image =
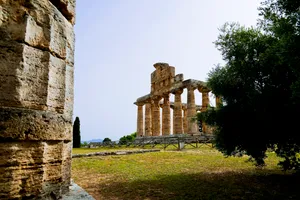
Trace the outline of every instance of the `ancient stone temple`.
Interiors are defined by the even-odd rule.
[[[71,132],[72,124],[73,98],[74,34],[73,28],[75,19],[75,0],[0,0],[0,199],[57,199],[68,190],[71,176],[71,160],[72,136]]]
[[[184,80],[183,74],[179,74],[175,75],[175,68],[165,63],[154,63],[155,70],[151,75],[151,93],[137,99],[135,103],[138,107],[137,118],[137,136],[155,136],[175,134],[181,134],[185,133],[190,134],[195,134],[199,133],[199,127],[196,120],[193,120],[198,112],[205,111],[209,105],[209,94],[210,90],[203,81],[195,80],[192,79]],[[202,105],[195,105],[195,96],[194,92],[198,90],[202,95]],[[182,103],[181,98],[184,89],[187,89],[187,103]],[[173,133],[171,133],[171,114],[170,109],[173,109]],[[202,122],[202,132],[209,133],[208,127]],[[175,95],[175,102],[170,102],[170,95]],[[218,104],[221,98],[216,98]]]

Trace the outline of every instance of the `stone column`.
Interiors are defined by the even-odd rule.
[[[150,103],[146,103],[145,110],[145,136],[152,136],[152,124],[151,109],[151,105]]]
[[[175,96],[174,108],[173,115],[173,134],[182,134],[183,132],[183,127],[182,114],[182,110],[181,95],[183,91],[184,90],[178,90],[174,92]]]
[[[170,135],[170,107],[169,94],[163,96],[164,100],[162,111],[162,135]]]
[[[143,108],[143,104],[141,103],[137,103],[138,108],[137,115],[137,137],[140,137],[144,135],[144,119]]]
[[[25,1],[12,0],[8,1],[1,1],[0,16],[0,117],[0,199],[58,199],[69,189],[71,174],[72,126],[73,99],[74,33],[73,29],[75,13],[75,0],[53,0]]]
[[[209,96],[208,92],[210,92],[206,90],[202,90],[202,107],[201,111],[206,111],[208,109],[209,103]]]
[[[186,106],[182,106],[183,112],[183,127],[184,133],[187,133],[188,132],[188,128],[187,115],[187,106],[185,105]]]
[[[154,98],[152,101],[151,105],[152,105],[151,109],[152,113],[152,136],[159,136],[161,131],[160,130],[161,126],[160,125],[160,109],[159,102],[161,98]]]
[[[201,112],[203,112],[207,111],[209,104],[209,90],[203,89],[199,89],[199,92],[202,92],[202,105]],[[202,123],[202,131],[203,133],[207,133],[207,126],[203,121]]]
[[[222,101],[221,97],[217,96],[216,97],[216,108],[218,108],[222,105]]]
[[[192,120],[196,117],[197,112],[196,111],[195,98],[194,93],[195,87],[190,86],[186,89],[188,90],[187,99],[187,118],[188,134],[193,134],[198,133],[198,127],[197,122],[196,120]]]

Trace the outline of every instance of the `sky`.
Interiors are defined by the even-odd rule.
[[[74,118],[79,116],[81,127],[81,140],[102,139],[108,137],[113,140],[117,140],[121,137],[136,132],[137,112],[137,106],[133,104],[137,98],[150,93],[150,74],[155,70],[153,64],[159,62],[165,62],[175,67],[175,74],[184,73],[184,79],[194,79],[206,81],[208,72],[219,63],[223,64],[222,56],[213,43],[217,38],[220,32],[218,29],[226,22],[237,22],[248,27],[257,25],[259,0],[211,0],[207,1],[201,0],[77,0],[75,32],[76,39],[75,48]],[[201,104],[201,94],[195,90],[196,104]],[[182,95],[182,101],[186,103],[186,91]],[[211,104],[214,105],[212,96]]]

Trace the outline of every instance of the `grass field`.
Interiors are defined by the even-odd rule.
[[[196,149],[187,149],[183,151],[164,151],[156,153],[134,154],[123,156],[113,156],[97,157],[77,158],[73,159],[72,174],[74,181],[82,187],[96,199],[126,199],[131,200],[146,199],[150,200],[161,199],[248,199],[300,199],[300,177],[289,173],[282,172],[277,166],[278,159],[274,153],[269,153],[266,162],[267,166],[259,169],[254,166],[251,162],[246,162],[249,157],[234,157],[224,158],[224,156],[215,150],[206,146]],[[93,149],[95,152],[100,150]]]

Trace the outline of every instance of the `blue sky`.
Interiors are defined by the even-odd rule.
[[[75,56],[74,117],[79,116],[81,123],[81,137],[83,141],[92,139],[109,137],[113,140],[117,140],[122,136],[136,131],[136,118],[137,108],[133,103],[137,98],[150,93],[150,75],[154,70],[153,64],[157,62],[166,62],[176,68],[176,74],[183,73],[185,79],[196,79],[205,81],[208,73],[216,64],[223,63],[220,52],[216,49],[213,43],[217,38],[219,33],[218,29],[226,22],[238,22],[242,25],[249,26],[255,26],[258,15],[259,0],[212,0],[208,1],[198,0],[77,0],[75,32],[76,36]],[[196,103],[201,105],[201,95],[196,91]],[[182,99],[186,102],[186,93],[182,93]]]

